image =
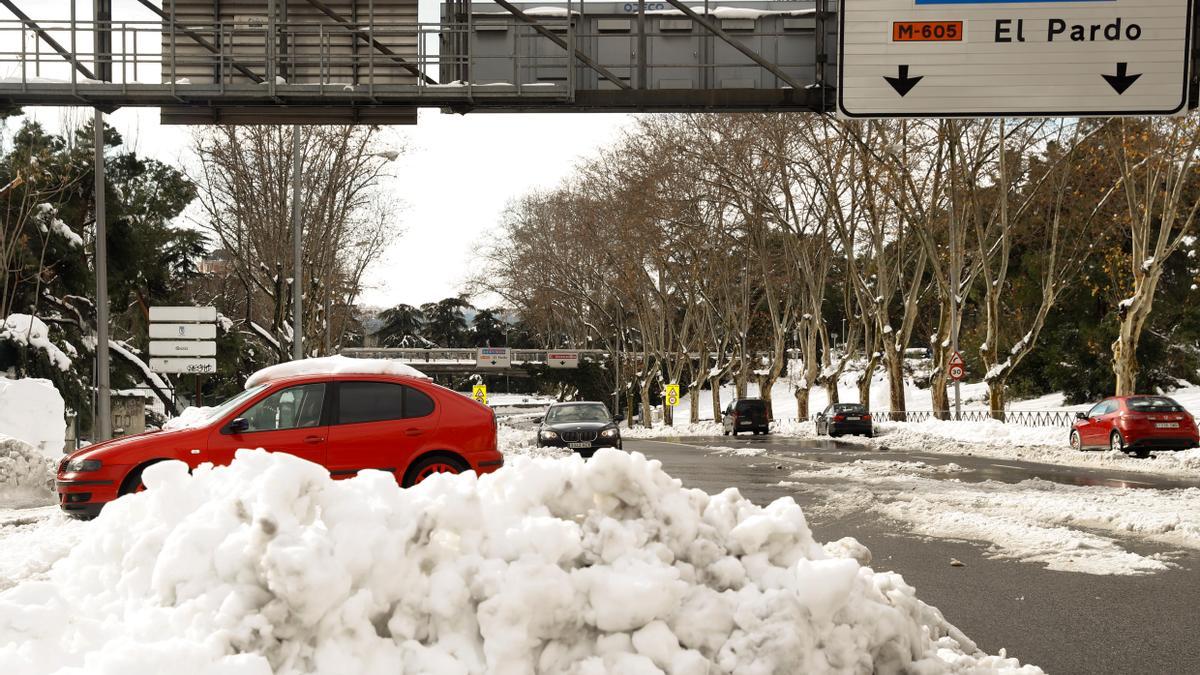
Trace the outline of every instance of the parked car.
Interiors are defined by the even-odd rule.
[[[186,428],[145,433],[88,446],[62,460],[57,473],[57,488],[61,509],[70,514],[89,518],[98,514],[106,503],[142,488],[141,476],[146,467],[164,460],[182,460],[194,468],[202,463],[229,464],[239,448],[260,448],[293,454],[326,467],[334,478],[348,478],[365,469],[375,469],[393,473],[401,486],[409,487],[435,473],[492,472],[504,465],[498,448],[495,417],[489,408],[422,378],[399,375],[309,374],[270,380],[251,387],[211,410]]]
[[[863,404],[853,403],[839,403],[830,405],[816,416],[814,420],[817,434],[833,437],[845,435],[862,435],[868,437],[873,437],[873,424],[871,415]]]
[[[618,423],[624,420],[621,416],[611,416],[605,404],[600,402],[569,402],[552,404],[539,422],[537,437],[537,447],[551,447],[568,448],[586,458],[591,457],[598,449],[606,447],[621,449],[622,444]]]
[[[1132,453],[1140,457],[1148,456],[1150,450],[1181,450],[1200,446],[1200,439],[1195,420],[1181,405],[1167,396],[1136,396],[1107,398],[1094,406],[1088,411],[1077,413],[1069,436],[1072,449],[1107,448],[1115,451]]]
[[[750,431],[756,435],[769,433],[769,417],[766,401],[757,398],[735,399],[725,410],[722,417],[723,435],[736,435],[740,432]]]

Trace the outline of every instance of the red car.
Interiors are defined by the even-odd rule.
[[[1105,399],[1085,413],[1078,413],[1070,435],[1070,444],[1073,449],[1106,448],[1122,452],[1131,452],[1140,457],[1147,457],[1150,450],[1181,450],[1200,446],[1200,439],[1195,420],[1180,404],[1167,396],[1143,396],[1116,397]]]
[[[188,428],[153,432],[121,438],[83,448],[61,461],[56,482],[61,508],[69,514],[92,518],[98,514],[105,503],[142,488],[141,474],[146,467],[162,460],[181,460],[194,467],[206,462],[221,465],[231,463],[238,448],[260,448],[293,454],[326,467],[334,478],[347,478],[366,468],[392,472],[401,486],[409,487],[434,473],[493,472],[504,464],[498,448],[495,417],[490,408],[424,379],[400,375],[314,374],[279,378],[253,386],[215,408]]]

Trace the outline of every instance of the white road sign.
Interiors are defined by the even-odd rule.
[[[177,373],[200,374],[216,373],[216,358],[150,358],[150,366],[153,371],[161,373]]]
[[[547,363],[550,368],[563,369],[571,369],[578,368],[579,360],[579,353],[576,351],[556,351],[547,353]]]
[[[212,323],[216,322],[217,314],[215,307],[202,307],[181,306],[177,307],[151,307],[149,313],[150,322],[174,322],[178,323],[185,322]]]
[[[507,348],[480,348],[477,353],[477,367],[482,368],[499,368],[506,369],[511,366],[511,361],[510,350]]]
[[[155,323],[149,325],[149,337],[153,340],[159,339],[176,340],[215,340],[217,332],[215,324],[199,324],[169,323],[163,324]]]
[[[216,343],[212,341],[178,341],[152,340],[149,344],[149,352],[151,356],[207,357],[216,356]]]
[[[1175,114],[1186,113],[1193,0],[938,0],[840,0],[839,113],[845,117],[1048,116]]]

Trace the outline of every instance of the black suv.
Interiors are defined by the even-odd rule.
[[[756,398],[734,400],[725,410],[722,417],[723,435],[736,435],[740,432],[748,431],[756,434],[767,434],[769,430],[769,419],[766,401]]]
[[[555,404],[549,407],[544,417],[539,420],[537,447],[557,447],[568,448],[586,458],[592,456],[598,449],[606,447],[622,449],[621,437],[617,424],[624,418],[611,416],[605,404],[598,402],[572,402]]]
[[[873,428],[872,417],[862,404],[853,403],[839,404],[830,405],[815,417],[815,430],[818,435],[826,434],[831,437],[835,437],[848,434],[855,435],[873,436]]]

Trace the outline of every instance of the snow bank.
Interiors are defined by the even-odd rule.
[[[758,508],[731,489],[715,497],[686,489],[641,455],[606,451],[589,461],[518,458],[509,468],[486,476],[437,476],[410,490],[400,490],[391,475],[367,471],[348,481],[332,481],[324,469],[288,455],[242,450],[232,466],[188,471],[180,462],[158,463],[144,474],[149,491],[117,500],[84,531],[76,547],[39,581],[25,582],[0,593],[0,660],[7,675],[78,672],[279,673],[563,673],[601,675],[809,672],[1042,672],[1004,657],[984,655],[896,574],[874,572],[852,559],[833,557],[814,541],[800,508],[789,498]],[[832,548],[861,556],[852,544]]]
[[[64,399],[49,380],[35,378],[13,379],[0,378],[0,435],[11,437],[23,441],[31,446],[41,455],[52,460],[60,459],[64,449],[66,428]]]
[[[970,470],[959,467],[952,471],[918,462],[861,461],[793,472],[787,486],[815,496],[822,510],[833,514],[870,512],[901,524],[916,535],[986,542],[989,556],[1041,564],[1052,570],[1102,575],[1140,575],[1164,571],[1175,566],[1169,552],[1183,548],[1200,552],[1200,511],[1194,507],[1200,498],[1200,488],[1168,490],[1065,485],[1034,479],[1014,484],[990,481],[947,480],[946,472],[969,479]]]
[[[54,461],[44,456],[33,446],[21,440],[0,434],[0,506],[27,506],[47,503],[53,500],[52,482],[56,466]]]
[[[429,379],[426,375],[408,365],[397,361],[384,359],[368,359],[352,358],[336,355],[331,357],[314,358],[282,363],[262,369],[250,376],[245,385],[246,390],[263,383],[292,376],[319,374],[377,374],[398,375]]]
[[[72,364],[71,359],[49,339],[49,330],[45,323],[40,319],[34,316],[16,313],[8,316],[0,329],[0,339],[8,339],[18,344],[26,345],[44,351],[47,355],[52,365],[65,372],[69,370]]]

